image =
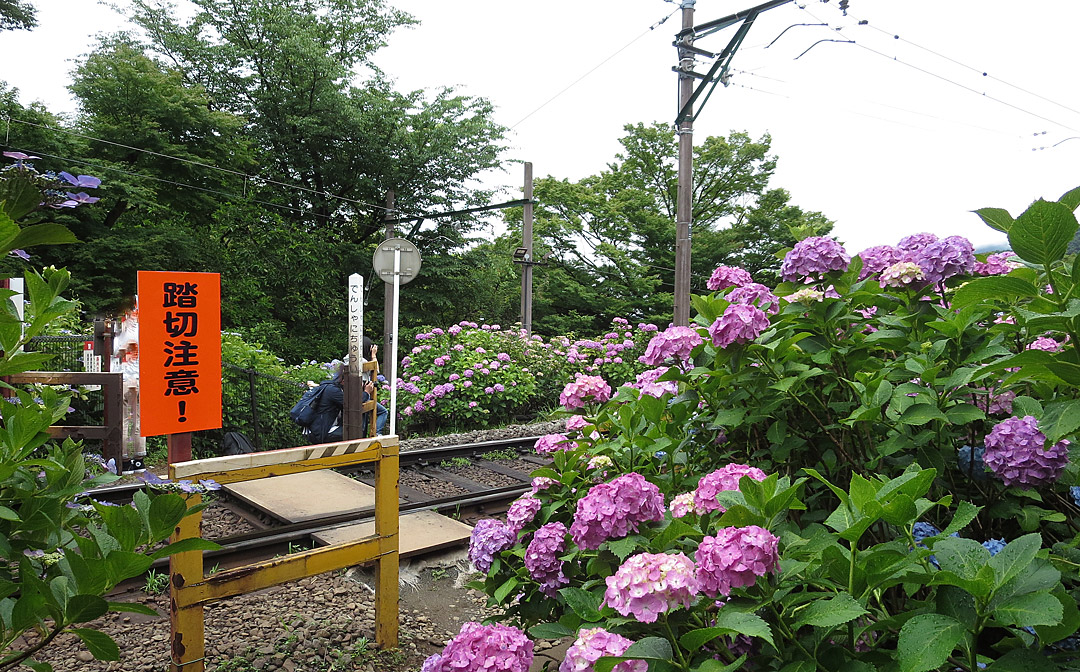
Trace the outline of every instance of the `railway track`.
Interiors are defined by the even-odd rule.
[[[478,518],[503,512],[508,504],[532,487],[528,472],[548,462],[533,452],[532,447],[538,437],[524,437],[406,451],[400,453],[401,495],[400,512],[405,513],[427,510],[472,522]],[[315,543],[313,535],[347,524],[368,522],[374,519],[374,507],[367,507],[356,511],[293,523],[274,520],[272,514],[222,493],[215,502],[260,530],[213,538],[222,548],[204,553],[204,565],[226,569],[288,553],[298,548],[311,548]],[[144,487],[140,482],[96,489],[91,493],[94,498],[119,504],[130,502],[136,492]],[[374,485],[374,475],[369,464],[353,468],[335,470],[370,485]],[[447,495],[435,495],[407,484],[419,478],[426,484],[425,490],[453,492]],[[168,565],[168,559],[161,559],[150,568],[160,572]],[[126,584],[120,590],[131,589]]]

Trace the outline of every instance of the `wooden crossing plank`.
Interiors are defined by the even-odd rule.
[[[399,557],[405,557],[457,545],[468,542],[472,530],[471,526],[431,511],[419,511],[401,515],[399,519]],[[374,534],[374,521],[345,525],[313,534],[313,538],[321,544],[334,545],[355,541]]]
[[[328,470],[321,470],[273,477],[224,485],[223,489],[231,495],[287,523],[298,523],[323,517],[369,509],[375,505],[375,488],[348,477]]]

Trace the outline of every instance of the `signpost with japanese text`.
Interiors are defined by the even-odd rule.
[[[222,411],[220,311],[220,275],[213,273],[138,271],[138,286],[140,321],[140,423],[142,436],[170,434],[170,463],[173,459],[172,435],[185,435],[188,454],[186,459],[190,459],[190,432],[221,427]]]

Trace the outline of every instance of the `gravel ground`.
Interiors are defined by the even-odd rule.
[[[401,672],[418,670],[425,657],[440,650],[466,620],[481,620],[492,613],[484,608],[486,596],[461,586],[468,578],[463,549],[457,549],[439,567],[418,569],[403,561],[400,609],[400,649],[381,653],[373,645],[374,615],[371,571],[358,568],[322,575],[222,601],[206,609],[207,670],[222,672],[295,672],[322,671]],[[136,592],[111,598],[145,603],[162,616],[111,613],[89,625],[109,633],[121,647],[121,661],[95,662],[74,635],[64,635],[52,643],[37,660],[51,663],[57,671],[114,672],[163,672],[168,669],[169,608],[167,595]],[[403,442],[403,450],[543,434],[562,430],[562,420],[454,435],[413,439]],[[213,502],[204,512],[204,532],[209,539],[252,530],[254,526],[219,504]],[[542,641],[537,650],[548,648]]]

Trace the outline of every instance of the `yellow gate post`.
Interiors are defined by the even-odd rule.
[[[183,586],[203,580],[203,562],[202,551],[189,551],[170,555],[170,582],[171,672],[201,672],[204,668],[204,611],[202,606],[181,607],[178,602],[179,591]],[[202,511],[199,511],[182,519],[175,529],[170,542],[201,536]],[[201,503],[201,494],[186,495],[188,507]]]

